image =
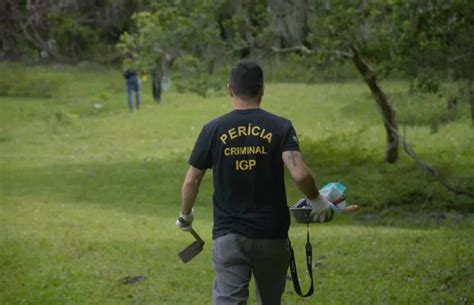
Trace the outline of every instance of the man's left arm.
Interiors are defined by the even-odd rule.
[[[176,225],[180,228],[185,231],[189,231],[191,229],[193,220],[194,219],[193,212],[193,206],[197,197],[200,185],[203,177],[206,171],[190,166],[187,172],[183,183],[181,195],[181,203],[180,216],[176,222]],[[182,219],[182,221],[179,220]]]

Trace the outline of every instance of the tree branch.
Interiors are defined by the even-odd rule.
[[[308,49],[306,46],[302,45],[298,45],[300,46],[296,46],[285,48],[278,48],[273,46],[271,49],[274,53],[287,53],[300,52],[307,55],[311,55],[318,54],[322,52],[320,49]],[[338,50],[332,50],[328,51],[325,51],[325,52],[346,58],[352,58],[353,56],[351,53]]]
[[[271,47],[271,50],[276,53],[287,53],[300,52],[309,55],[316,54],[319,52],[316,50],[311,50],[302,45],[298,46],[296,46],[287,48],[283,48]]]
[[[466,195],[474,198],[474,192],[467,189],[461,189],[451,185],[444,179],[434,167],[422,160],[418,158],[418,157],[411,147],[408,142],[407,143],[403,137],[400,141],[404,150],[410,158],[414,160],[419,168],[426,174],[430,175],[434,178],[449,191],[450,191],[458,195]]]

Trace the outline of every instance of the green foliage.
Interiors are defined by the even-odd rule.
[[[468,0],[445,1],[437,0],[426,2],[418,2],[397,1],[394,7],[397,11],[394,22],[398,31],[402,30],[404,34],[399,41],[399,48],[400,52],[399,65],[408,75],[415,77],[421,72],[430,73],[434,76],[441,76],[445,78],[449,74],[456,79],[462,78],[467,79],[473,79],[472,69],[473,63],[471,38],[474,34],[473,21],[474,4]]]
[[[240,58],[248,56],[258,58],[266,65],[271,67],[271,79],[295,82],[313,82],[351,79],[355,73],[346,66],[353,47],[357,48],[365,59],[375,68],[378,80],[394,75],[408,75],[414,79],[412,88],[424,92],[436,92],[439,88],[439,82],[447,79],[446,74],[456,79],[468,77],[473,56],[468,37],[472,37],[471,19],[474,14],[464,13],[472,11],[474,5],[466,0],[452,1],[448,3],[440,0],[423,2],[391,1],[337,1],[313,0],[303,3],[279,1],[268,3],[261,1],[244,2],[207,0],[198,2],[180,1],[178,7],[174,1],[164,1],[147,11],[139,12],[133,17],[137,30],[121,35],[120,53],[125,56],[124,65],[147,71],[162,68],[164,55],[169,54],[174,58],[183,57],[173,68],[180,74],[200,75],[212,78],[214,71],[233,63]],[[205,95],[207,86],[212,89],[212,82],[178,76],[177,86],[182,90],[186,89]],[[297,47],[294,54],[274,54],[273,49]],[[343,67],[337,67],[333,63],[341,63]],[[294,14],[302,18],[293,19]]]
[[[241,3],[229,1],[206,0],[197,2],[193,1],[180,1],[178,6],[174,1],[165,1],[152,7],[152,10],[136,13],[133,18],[136,26],[136,31],[123,33],[117,46],[124,59],[123,66],[146,71],[159,69],[176,77],[176,85],[180,91],[187,90],[203,96],[216,91],[216,85],[221,82],[222,71],[250,49],[268,33],[261,33],[266,20],[265,15],[265,6],[263,1],[257,1],[248,6]],[[259,36],[253,40],[248,36]],[[169,72],[170,67],[174,72]],[[241,13],[236,13],[234,9]]]
[[[5,47],[2,51],[3,58],[10,60],[22,60],[35,63],[43,61],[77,62],[81,60],[98,61],[102,63],[117,63],[117,53],[114,47],[118,40],[119,35],[130,27],[131,23],[130,19],[133,13],[150,5],[151,1],[147,0],[133,1],[48,1],[35,2],[21,1],[12,1],[2,6],[2,11],[7,18],[0,19],[0,28],[4,29],[5,34],[0,40],[5,42]]]
[[[315,10],[310,23],[311,31],[307,42],[318,49],[320,60],[334,62],[342,60],[341,51],[350,53],[350,47],[356,47],[367,60],[376,68],[378,78],[385,78],[395,71],[413,79],[415,85],[411,88],[426,92],[437,93],[440,81],[463,79],[472,79],[473,63],[471,38],[474,34],[473,20],[474,7],[473,2],[468,0],[446,1],[439,0],[431,1],[344,1],[330,1],[316,0],[311,3],[321,9]]]
[[[124,58],[124,66],[136,68],[147,71],[153,69],[161,68],[165,56],[175,56],[179,54],[195,58],[195,63],[199,63],[208,73],[212,73],[212,66],[217,49],[222,46],[215,15],[216,1],[209,0],[196,2],[183,1],[178,7],[173,1],[166,1],[156,5],[151,12],[142,12],[135,14],[133,18],[138,30],[134,33],[124,33],[121,37],[118,47]]]
[[[19,61],[24,64],[28,65],[32,65],[37,64],[40,62],[41,58],[40,53],[36,48],[32,48],[32,47],[26,44],[18,46],[18,51],[21,56],[19,57]]]
[[[211,75],[208,74],[204,66],[200,63],[198,59],[192,56],[182,56],[176,60],[176,72],[173,74],[175,81],[177,91],[181,93],[186,92],[190,92],[195,93],[203,97],[205,97],[210,94],[220,94],[224,93],[223,84],[225,84],[228,77],[227,78],[228,69],[221,67]]]
[[[76,57],[80,54],[82,55],[91,49],[93,45],[97,44],[99,40],[99,34],[93,27],[79,22],[80,18],[78,12],[74,13],[67,13],[56,11],[54,11],[48,14],[48,20],[51,24],[52,39],[54,39],[61,50]]]
[[[269,25],[268,11],[269,7],[269,3],[265,0],[245,1],[238,1],[226,0],[218,2],[215,8],[217,13],[221,39],[226,43],[226,48],[232,51],[232,58],[241,58],[246,56],[259,49],[263,49],[270,45],[271,41],[275,39],[273,31]]]

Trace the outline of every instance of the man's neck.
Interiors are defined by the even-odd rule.
[[[256,100],[246,100],[244,101],[238,98],[235,98],[233,99],[234,109],[238,110],[253,109],[259,109],[260,107],[260,102]]]

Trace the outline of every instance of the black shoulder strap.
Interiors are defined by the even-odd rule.
[[[297,273],[297,268],[293,249],[289,240],[290,252],[290,270],[294,288],[297,294],[303,297],[308,297],[312,295],[314,291],[314,287],[312,267],[312,248],[309,237],[309,224],[307,224],[307,239],[305,248],[306,250],[306,257],[307,269],[310,276],[310,288],[306,294],[302,294],[300,285]]]

